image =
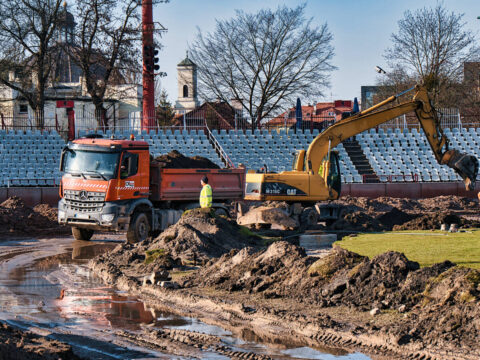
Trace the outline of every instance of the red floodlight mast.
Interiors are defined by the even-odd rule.
[[[147,64],[153,62],[153,51],[154,47],[153,34],[154,29],[153,18],[153,11],[152,0],[142,0],[142,42],[143,48],[142,52],[143,56],[143,106],[142,129],[152,129],[155,125],[155,110],[154,87],[154,69],[152,68],[147,69]]]

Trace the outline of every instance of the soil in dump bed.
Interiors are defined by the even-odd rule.
[[[178,169],[183,168],[188,169],[192,168],[213,169],[219,169],[220,167],[208,159],[200,156],[188,157],[185,156],[176,150],[173,150],[167,154],[156,157],[154,161],[158,163],[161,168],[173,168]]]
[[[184,213],[180,220],[174,225],[169,227],[156,238],[137,244],[123,244],[116,247],[113,251],[100,256],[96,261],[108,263],[121,270],[125,270],[132,275],[143,275],[181,265],[201,264],[207,262],[209,259],[219,257],[233,249],[241,249],[248,246],[256,248],[263,246],[262,239],[249,232],[246,228],[240,226],[234,221],[223,216],[218,216],[208,209],[194,209]]]
[[[32,208],[26,205],[21,198],[15,196],[9,198],[0,204],[0,234],[6,234],[14,236],[31,235],[40,235],[47,234],[52,235],[70,233],[70,228],[57,224],[57,209],[51,207],[47,204],[39,204]]]
[[[0,325],[0,358],[6,360],[16,360],[20,359],[31,360],[47,360],[70,359],[74,360],[79,359],[73,352],[70,345],[55,340],[51,340],[44,337],[27,332],[16,330],[6,324],[2,323]]]

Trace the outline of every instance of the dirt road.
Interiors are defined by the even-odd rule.
[[[18,352],[17,357],[26,358],[26,352],[32,345],[45,359],[47,354],[55,353],[57,358],[70,358],[70,350],[62,348],[61,344],[69,345],[76,357],[89,359],[182,358],[231,359],[296,359],[300,358],[329,359],[333,353],[336,359],[364,360],[371,357],[358,353],[349,353],[345,350],[317,348],[289,338],[275,339],[262,338],[247,328],[226,328],[204,322],[197,318],[178,313],[167,307],[152,307],[125,293],[105,286],[89,272],[85,264],[87,260],[118,245],[119,238],[108,235],[99,240],[90,242],[78,242],[68,237],[42,239],[0,240],[0,320],[5,324],[0,335],[3,339],[0,351]],[[62,352],[55,352],[59,347]]]

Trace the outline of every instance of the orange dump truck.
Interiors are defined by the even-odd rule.
[[[58,209],[58,223],[72,226],[72,233],[76,240],[89,240],[95,231],[126,231],[128,242],[138,242],[158,233],[170,225],[177,222],[184,210],[197,207],[201,188],[200,180],[206,174],[213,189],[213,207],[217,212],[226,214],[227,210],[224,203],[243,199],[245,178],[245,169],[162,169],[159,164],[151,160],[148,143],[144,141],[97,138],[78,138],[67,145],[62,151],[60,170],[64,173],[60,187],[60,198]]]

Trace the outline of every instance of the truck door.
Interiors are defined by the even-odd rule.
[[[119,177],[117,189],[117,199],[121,200],[124,199],[130,199],[144,197],[148,197],[149,189],[149,166],[148,151],[124,151],[122,155],[119,172]]]

